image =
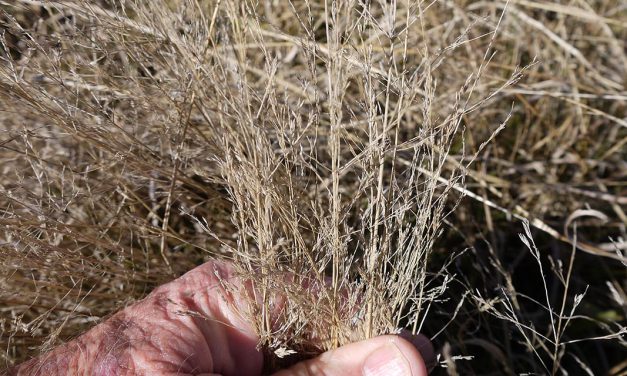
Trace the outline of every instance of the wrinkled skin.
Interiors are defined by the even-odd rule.
[[[263,354],[256,349],[258,339],[251,325],[238,313],[246,310],[244,294],[250,294],[251,288],[234,277],[229,263],[209,262],[193,270],[176,280],[157,288],[147,298],[121,311],[76,339],[45,354],[8,371],[10,375],[98,375],[261,375],[263,370]],[[402,338],[390,335],[351,344],[323,354],[317,358],[300,363],[288,370],[281,371],[276,375],[382,375],[397,371],[399,375],[427,375],[424,359],[432,360],[433,350],[427,339],[420,336]],[[220,280],[230,281],[226,290]],[[388,368],[390,355],[395,361]]]

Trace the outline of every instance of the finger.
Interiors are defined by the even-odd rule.
[[[429,371],[433,370],[437,364],[437,359],[434,347],[430,340],[425,336],[420,334],[416,335],[411,334],[410,330],[402,330],[399,335],[404,339],[412,343],[414,346],[420,353]]]
[[[349,376],[427,376],[427,371],[424,360],[420,353],[412,343],[396,335],[386,335],[351,344],[326,352],[318,357],[298,364],[289,369],[278,372],[274,376],[308,376],[313,375],[338,376],[342,375]]]
[[[253,327],[242,313],[246,306],[244,297],[247,293],[248,289],[244,281],[240,280],[229,263],[213,261],[203,264],[175,280],[156,289],[147,298],[123,311],[126,317],[138,327],[138,334],[128,335],[135,343],[132,356],[136,364],[140,359],[147,369],[157,364],[165,366],[158,369],[162,375],[167,370],[193,374],[212,372],[227,375],[255,375],[261,372],[263,365],[263,354],[256,349],[258,338]]]

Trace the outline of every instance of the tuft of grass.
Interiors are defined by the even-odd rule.
[[[126,0],[0,0],[0,303],[0,342],[7,365],[25,359],[77,335],[158,285],[213,257],[232,260],[243,277],[250,278],[261,295],[250,301],[248,314],[273,365],[312,355],[352,341],[406,328],[430,335],[441,350],[440,374],[492,373],[621,373],[625,341],[625,216],[626,71],[627,9],[610,0],[588,2],[368,1]],[[269,320],[279,294],[286,301],[282,318]]]

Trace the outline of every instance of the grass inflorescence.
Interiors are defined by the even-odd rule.
[[[620,374],[625,369],[625,216],[626,71],[627,9],[613,1],[433,1],[63,0],[0,0],[0,342],[3,361],[10,365],[68,340],[161,284],[213,257],[233,261],[242,276],[251,280],[260,295],[250,301],[249,315],[260,337],[260,346],[270,354],[309,356],[353,341],[405,329],[430,335],[440,352],[438,373]],[[280,320],[270,320],[277,295],[286,305]]]

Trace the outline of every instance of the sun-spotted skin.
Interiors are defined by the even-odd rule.
[[[41,356],[10,370],[9,375],[47,376],[68,375],[121,376],[141,375],[186,376],[228,375],[257,376],[264,372],[264,356],[257,348],[259,338],[250,323],[244,318],[250,304],[255,297],[252,285],[236,277],[230,265],[222,262],[208,262],[177,279],[156,289],[144,299],[124,309],[77,338]],[[402,375],[426,375],[425,363],[418,349],[426,343],[432,356],[433,350],[426,338],[388,335],[350,344],[323,354],[317,358],[298,363],[288,370],[281,371],[276,375],[342,375],[351,376],[388,374],[391,369]],[[273,322],[280,321],[280,311],[286,307],[281,296],[275,297],[270,307]],[[398,355],[396,361],[388,364],[383,361],[387,356],[380,349],[391,350],[394,356]],[[312,282],[305,282],[305,289],[315,293],[320,291]]]
[[[191,271],[174,281],[159,287],[141,301],[128,307],[74,340],[55,349],[49,353],[25,363],[9,371],[9,375],[95,375],[99,376],[146,375],[197,375],[205,373],[216,373],[226,375],[258,375],[263,365],[263,354],[256,350],[257,338],[252,328],[238,312],[242,312],[244,301],[233,299],[231,291],[243,288],[237,279],[232,278],[232,271],[228,265],[220,262],[209,262]],[[221,280],[229,281],[229,291],[222,285]]]

